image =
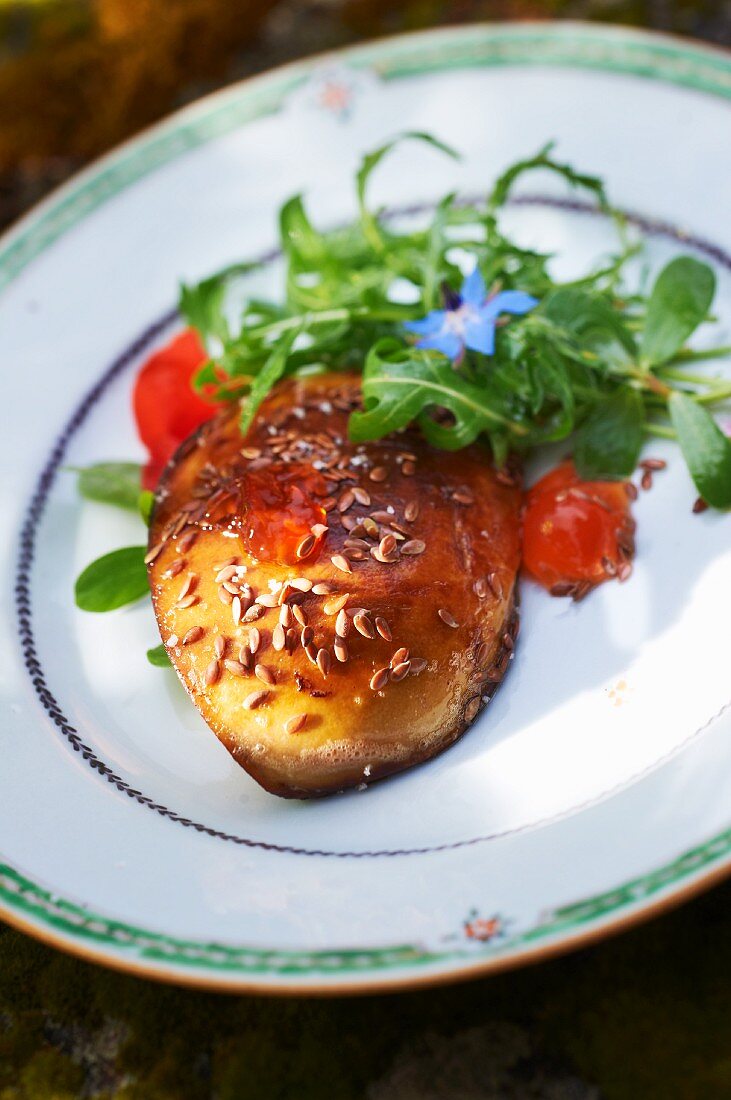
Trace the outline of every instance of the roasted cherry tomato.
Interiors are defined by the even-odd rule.
[[[198,396],[192,388],[191,378],[207,357],[197,334],[191,329],[173,338],[166,346],[152,354],[141,369],[136,379],[133,396],[133,407],[139,435],[149,452],[149,459],[143,470],[142,482],[144,488],[154,489],[164,467],[177,448],[192,431],[214,414],[216,408]]]
[[[630,491],[626,482],[581,481],[572,462],[564,462],[539,480],[527,493],[523,519],[523,561],[525,569],[542,585],[560,594],[569,592],[573,586],[595,585],[616,575],[623,579],[629,574],[633,543],[634,523],[629,514]]]

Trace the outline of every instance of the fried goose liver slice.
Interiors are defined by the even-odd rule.
[[[160,633],[180,679],[211,729],[243,768],[268,791],[285,797],[308,798],[371,782],[435,756],[462,735],[506,671],[517,627],[514,598],[519,556],[520,488],[493,469],[487,452],[478,445],[453,453],[434,450],[411,429],[363,446],[348,441],[347,416],[359,403],[359,378],[332,374],[281,382],[263,404],[245,440],[240,436],[236,407],[217,416],[186,442],[162,475],[150,530],[149,577]]]

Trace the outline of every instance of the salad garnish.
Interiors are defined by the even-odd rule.
[[[131,463],[101,463],[80,472],[79,489],[85,497],[140,511],[148,522],[157,475],[185,436],[224,403],[241,403],[240,431],[245,435],[262,401],[283,376],[353,369],[362,373],[362,410],[351,413],[348,432],[355,442],[375,440],[415,422],[433,447],[455,450],[485,439],[499,468],[546,442],[568,441],[577,477],[589,481],[624,481],[634,472],[647,436],[677,440],[699,495],[694,509],[731,507],[731,442],[709,411],[731,397],[731,382],[706,371],[705,362],[730,354],[731,347],[689,348],[686,343],[701,325],[713,321],[714,271],[692,255],[673,258],[647,287],[632,265],[641,250],[620,213],[611,207],[602,181],[556,160],[551,145],[505,170],[484,200],[465,200],[450,192],[428,210],[401,214],[372,209],[368,192],[374,170],[403,140],[417,140],[454,159],[457,152],[429,135],[407,132],[365,156],[355,178],[357,214],[349,224],[321,231],[312,223],[300,194],[285,202],[279,217],[281,246],[286,266],[284,297],[280,302],[249,297],[236,306],[254,264],[235,264],[193,286],[181,287],[179,309],[190,329],[148,360],[136,384],[135,403],[138,427],[152,457],[143,471]],[[501,217],[519,178],[546,170],[584,193],[615,223],[616,251],[568,282],[555,277],[552,255],[519,245],[504,229]],[[79,607],[98,611],[122,606],[149,593],[142,545],[107,554],[82,572],[75,589]],[[147,654],[153,664],[166,663],[160,646]]]

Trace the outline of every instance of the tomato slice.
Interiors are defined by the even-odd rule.
[[[630,492],[626,482],[597,481],[585,482],[580,479],[572,462],[564,462],[539,480],[528,492],[523,517],[523,564],[528,573],[546,588],[559,590],[577,585],[595,585],[616,576],[623,580],[629,573],[634,524],[629,514]]]
[[[202,399],[192,388],[192,376],[208,356],[196,332],[188,329],[172,339],[168,344],[151,355],[138,373],[133,394],[133,408],[139,436],[149,452],[149,459],[143,469],[142,486],[154,490],[164,467],[180,444],[202,423],[211,418],[217,408]]]

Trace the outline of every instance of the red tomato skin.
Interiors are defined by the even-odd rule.
[[[149,452],[149,458],[143,469],[142,484],[147,490],[155,488],[164,467],[182,442],[199,426],[215,413],[216,407],[204,401],[192,388],[192,376],[208,357],[196,331],[186,330],[176,336],[166,345],[152,354],[143,365],[136,378],[133,394],[133,409],[139,437]]]
[[[588,582],[596,584],[612,577],[621,560],[617,538],[629,515],[629,497],[625,482],[594,481],[582,482],[571,462],[564,462],[542,478],[528,491],[523,516],[523,564],[526,571],[543,586],[551,590],[556,584]],[[613,571],[607,571],[606,562],[612,563]]]

